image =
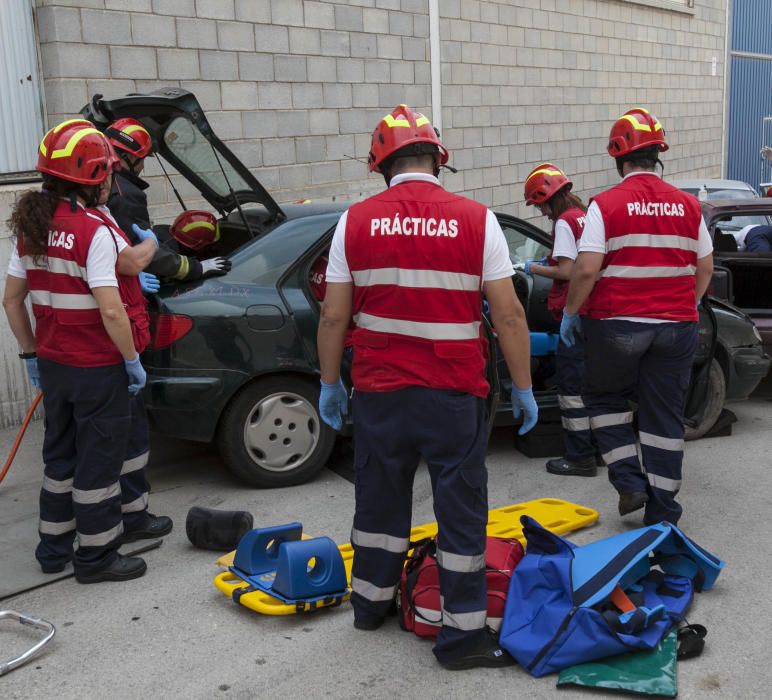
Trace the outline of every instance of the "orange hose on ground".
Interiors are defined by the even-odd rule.
[[[27,413],[15,440],[8,458],[0,472],[0,483],[4,479],[15,457],[29,423],[43,395],[41,391],[38,391]]]

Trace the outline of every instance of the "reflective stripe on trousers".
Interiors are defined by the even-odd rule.
[[[568,461],[577,462],[593,458],[595,453],[587,410],[581,395],[584,370],[584,340],[579,333],[576,342],[573,346],[569,347],[560,341],[556,353],[557,369],[556,376],[558,388],[558,399],[561,411],[561,421],[563,428],[564,456]]]
[[[487,441],[487,417],[484,401],[469,394],[418,387],[383,393],[354,392],[356,495],[356,506],[352,539],[355,552],[352,571],[352,602],[356,619],[378,619],[387,613],[402,571],[412,516],[412,489],[415,472],[421,458],[427,462],[434,496],[434,506],[439,525],[438,554],[444,622],[437,639],[435,655],[448,659],[484,627],[487,607],[484,565],[485,531],[487,520],[487,474],[484,463]]]

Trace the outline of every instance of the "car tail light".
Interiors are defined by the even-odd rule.
[[[159,350],[167,347],[186,335],[192,329],[193,323],[191,318],[183,315],[167,314],[154,314],[152,335],[148,349]]]
[[[730,279],[729,270],[718,267],[714,271],[707,292],[711,296],[721,299],[725,299],[731,301],[730,290]]]

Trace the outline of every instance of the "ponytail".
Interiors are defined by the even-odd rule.
[[[92,202],[98,202],[99,186],[83,186],[48,175],[44,175],[42,190],[28,190],[19,197],[7,222],[9,228],[17,239],[22,240],[24,253],[32,256],[34,262],[37,266],[41,259],[47,256],[49,231],[51,222],[62,197],[69,199],[71,206],[77,207],[77,197],[83,198],[87,206],[93,206]]]

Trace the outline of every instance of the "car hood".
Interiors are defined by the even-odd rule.
[[[139,120],[150,132],[156,151],[199,190],[203,197],[223,215],[238,208],[238,204],[257,203],[266,208],[270,220],[277,223],[286,217],[281,208],[260,183],[236,156],[215,134],[194,94],[176,87],[167,87],[145,94],[132,94],[112,99],[105,99],[100,95],[94,95],[90,103],[84,106],[80,113],[102,130],[117,119],[129,117]]]

